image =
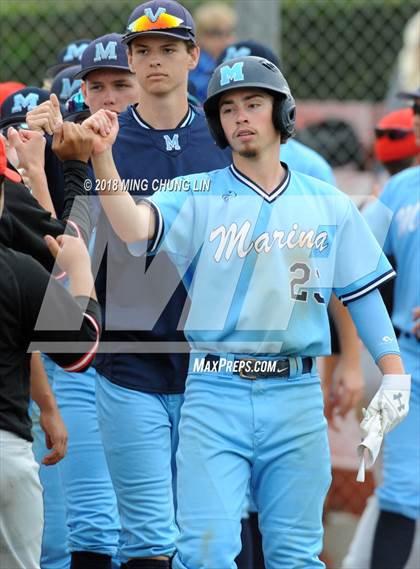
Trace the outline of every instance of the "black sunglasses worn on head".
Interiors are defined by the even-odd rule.
[[[375,134],[376,138],[381,138],[385,136],[392,140],[399,140],[403,139],[413,133],[415,129],[406,129],[402,128],[398,129],[388,128],[381,128],[377,127],[375,130]]]

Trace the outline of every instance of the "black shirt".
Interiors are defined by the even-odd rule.
[[[87,299],[83,296],[74,298],[36,261],[28,255],[12,251],[0,243],[0,429],[10,431],[31,442],[31,423],[28,413],[30,386],[30,356],[27,352],[30,342],[86,342],[87,349],[81,353],[47,353],[59,365],[72,371],[83,371],[88,368],[94,356],[100,332],[100,312],[98,303],[90,298],[83,317],[81,305],[86,304]],[[36,331],[35,328],[47,288],[48,285],[48,305],[47,312],[50,322],[55,329]]]
[[[54,260],[49,251],[43,238],[45,234],[49,234],[55,237],[65,232],[67,226],[66,221],[70,219],[74,222],[86,243],[90,237],[91,229],[88,200],[83,184],[88,172],[86,163],[78,161],[65,161],[63,165],[65,188],[64,209],[62,219],[54,219],[49,212],[42,208],[24,184],[14,183],[6,179],[4,185],[4,199],[5,205],[3,214],[0,220],[0,243],[19,251],[29,254],[39,261],[46,269],[51,271],[54,264]],[[73,224],[68,226],[69,233],[77,234]],[[79,195],[84,199],[77,199]]]
[[[97,336],[94,323],[85,317],[80,328],[81,309],[78,303],[87,302],[83,297],[75,299],[60,285],[51,279],[52,300],[58,315],[68,323],[77,318],[79,323],[78,329],[70,331],[34,333],[35,324],[50,276],[48,272],[52,270],[54,261],[43,238],[46,233],[55,236],[64,233],[67,227],[66,220],[70,219],[75,223],[68,226],[70,232],[81,234],[87,243],[91,228],[87,200],[74,200],[79,196],[86,196],[83,183],[87,175],[87,165],[79,161],[68,161],[63,164],[65,188],[63,219],[54,219],[49,212],[43,209],[25,186],[5,180],[4,187],[4,210],[0,222],[0,428],[13,432],[27,440],[31,440],[31,423],[27,413],[29,398],[29,365],[30,355],[26,353],[31,341],[41,340],[88,341],[91,348]],[[82,371],[89,366],[89,354],[60,354],[54,353],[49,356],[60,365],[64,366],[76,363],[80,360],[77,371]],[[96,302],[90,299],[86,312],[100,324],[100,312]],[[39,263],[30,257],[10,250],[7,247],[26,253],[36,259]]]

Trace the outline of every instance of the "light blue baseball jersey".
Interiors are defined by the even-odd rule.
[[[190,294],[191,304],[184,330],[193,349],[208,352],[228,352],[252,354],[279,354],[291,356],[316,356],[330,353],[330,340],[327,307],[332,290],[346,303],[356,299],[392,277],[394,273],[365,222],[349,198],[331,185],[288,169],[285,164],[286,172],[283,181],[270,195],[233,166],[208,173],[175,179],[171,191],[157,192],[151,199],[157,214],[158,224],[151,251],[159,247],[167,251],[177,266]]]
[[[420,305],[420,235],[419,231],[420,209],[420,165],[405,170],[391,177],[377,201],[365,208],[364,215],[372,230],[386,254],[395,256],[397,266],[397,276],[394,293],[394,301],[392,318],[393,324],[401,330],[410,333],[413,326],[412,310]]]
[[[335,186],[336,184],[335,177],[332,168],[328,163],[318,152],[294,139],[289,139],[286,143],[281,145],[280,156],[282,161],[287,163],[288,167],[293,170],[312,176]]]

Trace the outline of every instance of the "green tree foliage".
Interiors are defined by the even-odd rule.
[[[282,66],[298,99],[342,99],[381,100],[385,95],[402,43],[402,32],[407,21],[415,13],[417,4],[411,0],[282,0],[281,26]],[[1,65],[0,70],[0,81],[16,80],[35,85],[41,85],[47,68],[55,63],[56,54],[71,40],[81,38],[93,38],[112,31],[123,32],[129,15],[136,3],[131,0],[19,0],[0,0]],[[192,11],[200,2],[191,0],[183,3]]]

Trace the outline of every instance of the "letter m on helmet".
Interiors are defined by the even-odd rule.
[[[231,82],[244,81],[243,66],[244,62],[240,61],[232,65],[225,65],[220,68],[220,86],[225,86]]]

